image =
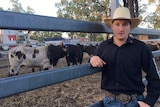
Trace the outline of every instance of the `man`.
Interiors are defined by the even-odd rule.
[[[111,27],[111,28],[113,32],[113,37],[110,39],[105,41],[100,44],[95,55],[90,58],[90,63],[92,67],[102,67],[102,74],[101,87],[103,91],[104,89],[105,96],[103,100],[103,106],[106,107],[139,107],[137,106],[144,107],[153,107],[155,103],[159,97],[160,93],[160,79],[156,65],[155,61],[150,50],[149,49],[146,44],[136,39],[130,37],[129,34],[130,30],[136,27],[137,27],[141,20],[140,16],[136,18],[131,18],[130,13],[128,8],[124,7],[118,7],[115,11],[113,17],[113,19],[105,19],[104,21],[107,26]],[[148,80],[147,91],[147,95],[144,99],[143,93],[145,87],[142,81],[142,70],[147,73],[146,78]]]

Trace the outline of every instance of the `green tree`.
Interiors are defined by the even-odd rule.
[[[12,2],[12,7],[14,7],[8,10],[15,12],[25,13],[25,11],[22,6],[21,3],[20,4],[18,0],[10,0],[11,4]]]
[[[29,6],[28,5],[26,12],[28,14],[34,14],[35,13],[34,9],[33,9]]]
[[[101,19],[103,15],[110,15],[110,13],[109,4],[110,0],[61,0],[60,2],[55,4],[55,5],[58,9],[57,13],[57,17],[61,17],[64,18],[80,20],[91,21],[101,22],[102,21]],[[97,34],[91,34],[89,39],[94,41],[96,36],[95,35]],[[70,36],[73,37],[73,34],[75,33],[70,33]],[[77,34],[75,35],[82,35],[83,37],[83,33]]]
[[[0,6],[0,10],[3,10],[2,6],[1,8]]]
[[[106,14],[110,12],[109,7],[109,0],[100,0],[102,1],[96,0],[61,0],[60,2],[55,4],[55,5],[58,9],[57,14],[58,17],[68,18],[69,19],[73,19],[89,21],[100,21],[101,23],[101,19],[102,15]]]
[[[158,0],[148,0],[149,3],[146,5],[144,5],[142,6],[145,12],[146,12],[146,9],[148,5],[155,5],[156,9],[155,11],[149,14],[148,15],[148,16],[144,18],[144,22],[149,23],[148,26],[149,28],[160,29],[160,22],[159,24],[160,20],[160,1]]]
[[[62,37],[62,33],[61,32],[57,32],[45,31],[32,31],[30,34],[30,38],[33,39],[40,40],[38,41],[43,41],[44,38],[48,38],[57,37]]]
[[[160,29],[160,22],[159,24],[160,20],[160,1],[158,0],[149,0],[150,5],[151,4],[154,3],[155,4],[157,8],[156,8],[155,12],[150,15],[150,23],[153,24],[154,28],[156,29]],[[149,21],[148,19],[147,21]]]
[[[138,5],[138,0],[123,0],[124,7],[128,7],[130,11],[131,15],[131,17],[134,17],[132,18],[139,16],[138,8],[139,10]]]

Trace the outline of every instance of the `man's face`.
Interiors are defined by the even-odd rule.
[[[114,37],[119,40],[126,40],[128,37],[129,31],[130,33],[130,26],[131,28],[130,24],[131,25],[129,21],[130,20],[116,19],[118,20],[114,20],[111,26],[111,27],[113,31]]]

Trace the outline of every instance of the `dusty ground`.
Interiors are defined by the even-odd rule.
[[[100,78],[101,73],[97,73],[92,75],[83,77],[65,82],[58,84],[42,88],[27,92],[12,96],[1,99],[0,98],[0,103],[1,107],[86,107],[91,104],[102,99],[103,98],[103,94],[101,90],[100,89]],[[8,76],[8,68],[2,68],[4,69],[0,69],[0,78],[3,78]],[[29,70],[24,68],[22,69],[21,70],[20,75],[24,74],[25,73],[31,73],[31,70]],[[67,65],[64,65],[64,59],[61,59],[56,67],[62,67]],[[0,66],[3,66],[9,62],[7,61],[0,61]],[[83,63],[86,63],[88,59],[88,58],[87,54],[84,58],[85,59]],[[156,107],[160,107],[160,101],[158,101],[155,106]]]

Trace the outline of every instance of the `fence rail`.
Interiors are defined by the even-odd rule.
[[[53,31],[72,32],[76,32],[97,33],[112,33],[111,29],[104,25],[103,23],[91,22],[77,20],[73,20],[60,18],[51,17],[34,15],[25,14],[21,13],[17,13],[5,11],[0,11],[0,28],[3,29],[27,30],[36,31]],[[87,75],[89,75],[100,71],[100,69],[96,68],[90,68],[88,64],[78,66],[68,67],[57,69],[46,71],[37,72],[29,74],[20,75],[11,77],[3,78],[0,79],[0,98],[5,98],[3,97],[9,96],[27,91],[54,84],[69,80]],[[135,28],[129,33],[134,34],[155,35],[159,35],[160,31],[156,30],[147,29],[139,28]],[[160,56],[160,52],[158,50],[157,52],[153,52],[153,53],[156,57]]]
[[[52,70],[36,72],[34,73],[21,75],[4,78],[1,78],[0,81],[0,86],[1,84],[0,91],[0,98],[1,98],[12,95],[27,91],[43,87],[50,85],[56,84],[61,82],[69,80],[80,77],[92,74],[100,71],[100,69],[96,68],[97,69],[89,67],[89,64],[82,64],[84,65],[69,67],[59,68]]]

